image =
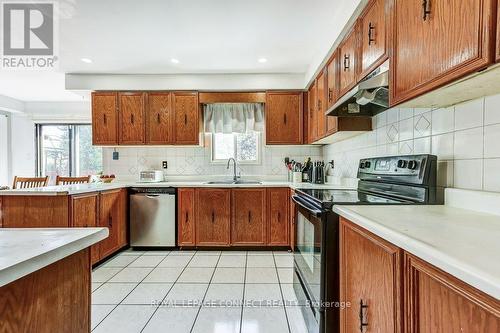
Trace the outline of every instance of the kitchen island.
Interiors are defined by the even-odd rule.
[[[28,229],[0,229],[0,332],[90,332],[90,326],[91,268],[89,247],[107,237],[109,231],[105,228],[79,228],[63,229],[32,228]]]

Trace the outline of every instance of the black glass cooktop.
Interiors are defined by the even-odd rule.
[[[357,190],[347,190],[325,189],[299,189],[296,191],[300,192],[320,204],[325,208],[329,208],[335,204],[344,204],[348,205],[351,204],[355,205],[368,204],[399,204],[406,203],[403,201],[370,194],[361,192]]]

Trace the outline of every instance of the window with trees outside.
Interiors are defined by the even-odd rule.
[[[259,148],[260,134],[257,132],[250,132],[248,133],[212,133],[212,162],[222,162],[226,161],[230,158],[233,158],[240,163],[254,164],[259,163],[259,154],[260,156]]]
[[[75,177],[100,174],[103,170],[102,148],[92,146],[92,127],[88,124],[39,124],[36,126],[37,162],[37,173],[40,177],[46,175],[50,177],[50,184],[54,184],[56,176],[71,176]]]

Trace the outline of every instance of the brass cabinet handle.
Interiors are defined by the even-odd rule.
[[[131,119],[130,117],[131,123],[132,124],[134,124],[134,116],[135,115],[131,114]]]
[[[423,20],[426,21],[428,17],[431,13],[430,6],[431,0],[423,0],[422,4],[423,16]]]
[[[188,216],[189,216],[187,211],[186,210],[185,217],[185,223],[188,223],[189,219]]]
[[[215,214],[213,210],[211,215],[212,223],[216,222],[215,221]]]
[[[157,114],[157,123],[160,124],[161,122],[160,114],[158,112]]]
[[[364,328],[368,326],[368,322],[366,321],[365,320],[367,316],[367,314],[365,313],[368,308],[368,304],[364,304],[363,300],[361,298],[360,303],[359,317],[360,323],[360,332],[363,333],[364,333]]]
[[[287,124],[287,116],[285,112],[284,117],[284,124]]]
[[[345,71],[349,70],[350,66],[350,55],[346,54],[344,56],[344,71]]]
[[[278,222],[282,221],[281,220],[281,215],[279,211],[277,214]]]
[[[184,124],[187,125],[187,116],[188,115],[184,114]]]
[[[373,22],[369,22],[368,37],[368,45],[371,45],[373,41],[374,43],[375,41],[375,39],[373,37],[373,31],[375,28],[375,26],[371,23]]]
[[[328,94],[329,102],[332,102],[333,100],[333,89],[331,88],[329,88]]]
[[[251,216],[252,218],[251,214],[251,211],[248,211],[248,221],[250,224],[251,221]]]
[[[103,119],[104,125],[107,125],[107,118],[106,114],[103,114]]]

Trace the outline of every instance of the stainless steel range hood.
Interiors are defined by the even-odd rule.
[[[326,112],[327,115],[334,116],[351,117],[362,116],[372,116],[389,108],[389,63],[387,61],[369,75],[355,87],[343,96],[330,108]]]

